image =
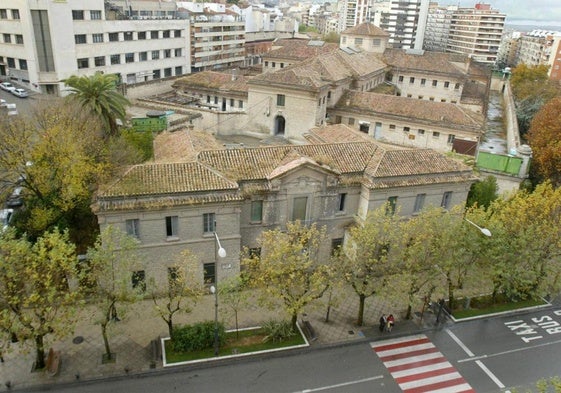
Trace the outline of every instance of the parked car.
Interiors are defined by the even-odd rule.
[[[16,104],[12,103],[7,103],[3,106],[7,109],[7,113],[10,117],[10,115],[17,115],[18,113],[17,109]]]
[[[12,89],[11,93],[16,96],[20,98],[24,98],[28,97],[28,93],[25,89],[19,88],[17,88],[13,90]]]
[[[7,104],[6,100],[2,99],[0,99],[0,107],[6,107]]]
[[[0,84],[0,88],[6,91],[12,92],[12,91],[16,89],[16,87],[9,82],[3,82],[1,83]]]

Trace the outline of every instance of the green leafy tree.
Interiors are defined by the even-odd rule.
[[[492,202],[498,198],[498,188],[497,179],[493,176],[487,176],[484,180],[475,182],[471,187],[470,191],[468,194],[466,206],[470,207],[475,205],[480,206],[487,208]]]
[[[116,89],[118,78],[115,74],[104,74],[97,72],[89,76],[78,76],[74,75],[63,81],[69,88],[70,92],[69,99],[73,100],[77,99],[81,106],[100,118],[105,126],[108,136],[115,136],[119,134],[117,119],[124,123],[126,119],[126,107],[131,103],[120,93]]]
[[[297,317],[305,306],[322,297],[329,286],[331,275],[331,268],[329,263],[323,263],[319,254],[321,244],[326,242],[325,228],[319,228],[314,224],[306,226],[299,221],[286,223],[286,231],[278,229],[263,232],[258,240],[262,251],[260,256],[245,257],[242,263],[248,267],[249,280],[254,285],[262,290],[261,301],[272,307],[279,307],[276,301],[280,299],[287,314],[291,316],[291,324],[296,330]]]
[[[185,250],[174,265],[168,268],[168,280],[165,282],[156,282],[153,278],[150,282],[150,292],[156,312],[164,321],[168,327],[169,337],[173,336],[174,325],[173,320],[174,316],[179,313],[190,313],[192,310],[191,306],[197,302],[203,292],[202,286],[198,283],[192,270],[192,266],[196,266],[198,262],[193,253],[188,250]]]
[[[494,294],[502,294],[511,300],[519,300],[557,293],[561,287],[561,231],[559,224],[561,217],[561,188],[554,189],[550,183],[540,184],[533,192],[518,191],[512,198],[504,200],[499,199],[492,204],[487,212],[489,227],[493,234],[493,242],[489,243],[486,252],[492,269],[489,275],[493,281]]]
[[[76,322],[76,312],[81,303],[80,292],[69,289],[69,279],[77,277],[75,247],[69,241],[67,232],[63,233],[55,231],[46,233],[33,244],[23,238],[16,238],[13,230],[3,231],[0,237],[0,303],[3,307],[0,311],[0,330],[7,331],[23,340],[32,339],[35,346],[35,369],[45,368],[45,336],[50,335],[56,338],[60,338],[72,332]]]
[[[108,336],[108,330],[112,324],[125,317],[128,306],[140,299],[145,289],[145,283],[139,282],[137,288],[133,288],[131,282],[131,276],[140,260],[137,251],[138,241],[113,226],[108,226],[100,234],[94,246],[88,250],[87,256],[88,266],[87,270],[91,281],[95,282],[95,289],[92,295],[94,304],[96,308],[95,322],[100,325],[106,353],[103,358],[107,361],[113,361],[113,356],[110,347]]]
[[[346,242],[342,251],[339,265],[340,273],[355,292],[359,299],[359,306],[357,320],[357,325],[362,326],[364,322],[364,316],[365,300],[378,293],[385,284],[388,277],[398,272],[402,265],[407,237],[403,233],[404,224],[398,214],[388,214],[389,204],[370,212],[365,221],[351,228],[348,233],[349,238]]]
[[[338,33],[334,32],[330,32],[322,37],[325,42],[332,43],[339,43],[340,41],[340,36]]]

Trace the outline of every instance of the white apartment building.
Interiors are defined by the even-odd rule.
[[[157,3],[148,1],[129,1],[128,12],[135,10],[136,15],[127,15],[121,6],[100,0],[52,1],[48,0],[3,0],[0,4],[0,74],[31,90],[50,94],[65,95],[63,80],[73,75],[90,75],[97,71],[118,75],[123,83],[131,84],[190,73],[189,39],[189,20],[179,19],[172,6],[156,16],[153,10],[145,10],[148,4]]]
[[[390,34],[389,45],[394,48],[409,49],[417,48],[421,49],[426,24],[426,20],[429,6],[429,0],[391,0],[389,13],[382,14],[379,26]],[[418,43],[416,47],[416,40]]]
[[[453,12],[457,10],[458,6],[448,6],[446,7],[438,6],[438,3],[431,3],[429,7],[426,27],[423,47],[425,50],[445,52],[447,47],[451,21]]]
[[[561,32],[540,30],[534,30],[521,36],[518,43],[516,64],[525,64],[529,66],[545,65],[550,64],[550,58],[552,54],[552,48],[555,37],[561,36]]]
[[[339,20],[339,27],[338,25],[339,32],[343,31],[347,29],[366,22],[370,20],[370,12],[372,5],[372,0],[343,0],[341,3],[341,8]]]
[[[447,49],[448,52],[464,54],[471,56],[476,61],[489,64],[495,64],[503,32],[506,15],[497,10],[492,9],[489,4],[477,3],[474,8],[460,8],[453,13],[450,28],[450,32]]]

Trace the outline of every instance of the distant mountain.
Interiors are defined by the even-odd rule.
[[[527,23],[516,23],[520,21],[516,21],[508,22],[508,20],[505,24],[505,29],[509,30],[513,30],[523,32],[529,32],[535,30],[557,31],[561,32],[561,26],[556,26],[548,24],[541,24],[537,21],[531,24]]]

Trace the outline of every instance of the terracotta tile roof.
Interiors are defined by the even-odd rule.
[[[368,22],[363,23],[347,29],[341,32],[341,34],[357,35],[368,36],[389,37],[389,33],[375,25]]]
[[[100,197],[129,197],[160,194],[175,194],[206,191],[235,190],[239,187],[237,183],[210,169],[198,162],[185,162],[183,163],[162,163],[137,165],[132,167],[114,183],[104,191],[100,192]]]
[[[335,105],[335,109],[347,110],[351,110],[366,114],[379,114],[393,117],[398,116],[403,117],[414,118],[416,122],[428,122],[445,127],[455,126],[473,130],[475,132],[482,132],[482,128],[484,120],[482,115],[452,103],[446,103],[380,94],[369,92],[361,92],[348,90]]]
[[[407,51],[400,49],[393,49],[389,48],[381,55],[383,61],[387,64],[397,69],[408,70],[414,70],[425,73],[449,74],[457,78],[463,77],[466,73],[469,59],[465,55],[439,52],[424,51],[422,55],[407,53]]]
[[[341,50],[314,57],[310,59],[273,72],[261,74],[252,79],[248,84],[276,84],[319,88],[328,84],[340,81],[349,78],[357,78],[378,72],[384,71],[387,67],[376,54],[364,52],[349,54]]]
[[[285,59],[298,61],[302,61],[320,55],[335,51],[338,49],[338,44],[332,43],[325,43],[321,46],[315,45],[309,45],[311,40],[303,39],[282,39],[274,42],[273,45],[276,48],[267,53],[262,55],[264,60]]]
[[[373,142],[373,139],[365,133],[358,131],[345,124],[331,124],[313,128],[306,134],[303,136],[311,143],[331,143],[354,142]],[[403,147],[384,143],[375,140],[375,143],[386,150],[403,149]]]
[[[247,83],[249,79],[249,77],[242,75],[233,75],[230,73],[223,73],[212,71],[203,71],[187,75],[177,80],[172,84],[172,88],[177,89],[181,89],[182,87],[197,88],[212,89],[224,91],[233,91],[247,93],[248,89]]]
[[[223,145],[217,142],[213,136],[203,131],[190,130],[185,128],[172,132],[165,131],[160,133],[155,137],[153,145],[154,147],[154,161],[159,163],[168,162],[180,162],[195,161],[197,153],[202,150],[215,149],[223,148]]]
[[[361,184],[373,188],[382,188],[414,185],[474,181],[472,168],[434,151],[403,148],[388,149],[372,141],[292,146],[278,146],[223,150],[208,150],[198,153],[197,162],[148,164],[134,166],[114,183],[98,193],[94,207],[95,211],[103,210],[134,209],[181,205],[193,203],[223,202],[244,200],[243,190],[248,187],[253,190],[267,191],[270,186],[269,180],[302,166],[317,166],[326,171],[340,175],[340,183],[345,184]]]

